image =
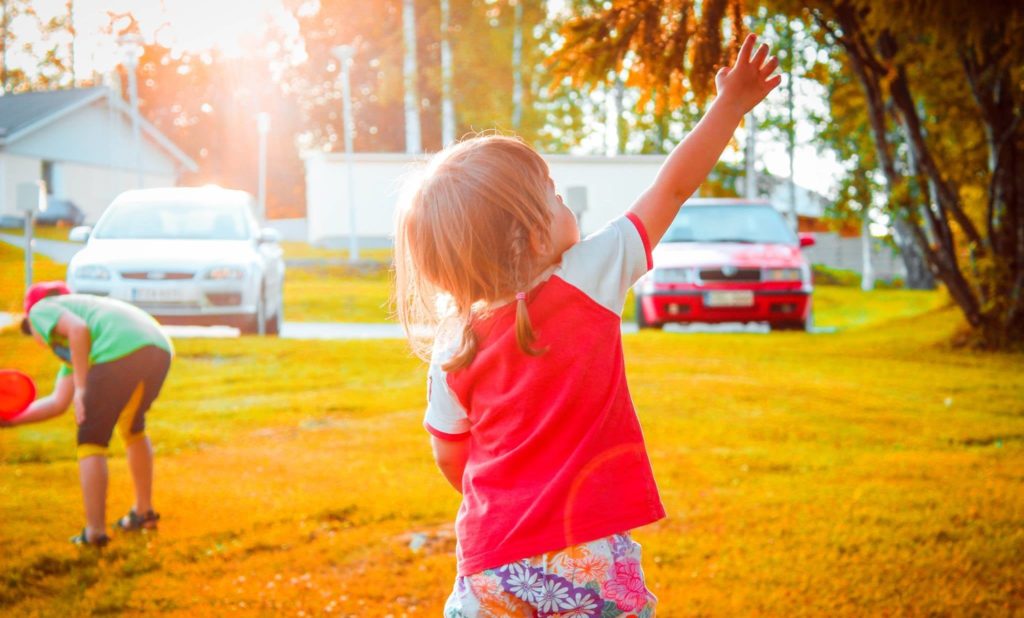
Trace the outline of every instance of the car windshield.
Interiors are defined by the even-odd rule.
[[[684,206],[671,225],[662,242],[674,243],[697,242],[725,242],[779,244],[795,245],[798,241],[781,216],[775,209],[769,206],[756,206],[739,205],[735,206]]]
[[[205,240],[244,240],[250,237],[250,226],[244,206],[170,203],[139,203],[117,205],[102,220],[95,231],[94,237],[105,239],[182,239]]]

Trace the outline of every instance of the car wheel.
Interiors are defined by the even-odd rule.
[[[638,329],[653,329],[662,327],[657,323],[649,322],[646,318],[643,308],[642,296],[636,293],[635,298],[635,318]]]
[[[805,326],[803,321],[792,321],[790,322],[781,322],[771,323],[770,326],[772,331],[797,331],[804,330]]]
[[[813,331],[813,306],[809,303],[806,319],[800,320],[788,321],[772,323],[770,325],[772,331],[802,331],[809,332]]]
[[[261,330],[265,330],[267,324],[265,314],[265,303],[263,299],[262,289],[260,293],[260,298],[257,305],[256,311],[243,317],[239,329],[242,335],[252,335],[261,334]]]
[[[264,326],[264,334],[268,336],[279,336],[283,320],[283,298],[279,297],[277,309],[272,317],[265,321]]]
[[[246,335],[253,335],[259,333],[260,319],[261,311],[258,309],[256,313],[245,315],[242,319],[238,327],[241,334]]]
[[[807,317],[802,323],[802,329],[807,332],[812,332],[814,329],[814,316],[813,301],[809,298],[808,303]]]

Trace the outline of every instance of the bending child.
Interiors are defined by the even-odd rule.
[[[80,545],[104,546],[110,541],[105,531],[108,475],[107,448],[115,426],[125,442],[128,462],[135,489],[135,506],[115,524],[121,529],[131,531],[156,528],[159,517],[152,505],[153,450],[145,430],[145,414],[158,395],[170,366],[173,349],[172,344],[154,319],[142,310],[121,301],[93,296],[71,294],[62,281],[34,284],[26,293],[22,331],[55,353],[63,363],[58,373],[53,394],[37,400],[24,412],[6,424],[11,426],[43,421],[61,415],[73,401],[77,431],[79,469],[87,526],[70,541]]]
[[[460,142],[435,156],[401,208],[396,228],[396,277],[399,316],[413,344],[429,358],[426,423],[438,467],[463,498],[456,520],[458,575],[444,612],[448,617],[561,615],[582,616],[654,615],[656,599],[644,585],[639,546],[628,532],[665,516],[625,377],[620,315],[628,289],[651,267],[651,253],[685,201],[709,174],[742,118],[781,81],[767,47],[748,36],[734,65],[716,75],[717,97],[699,124],[669,156],[651,187],[623,215],[581,242],[575,217],[556,192],[545,161],[521,140],[494,136]]]

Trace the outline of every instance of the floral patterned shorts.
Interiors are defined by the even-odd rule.
[[[654,618],[657,598],[646,588],[640,562],[640,546],[624,533],[518,561],[471,575],[457,577],[454,589],[445,606],[444,618],[510,617],[595,618],[629,617]]]

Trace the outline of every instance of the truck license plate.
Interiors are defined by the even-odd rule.
[[[705,305],[709,307],[750,307],[754,305],[754,295],[753,291],[747,290],[739,290],[737,291],[711,291],[706,293],[705,300]]]

